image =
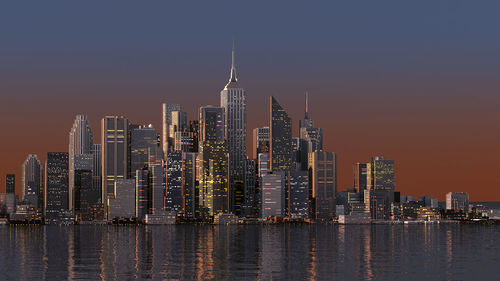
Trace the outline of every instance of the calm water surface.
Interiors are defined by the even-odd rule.
[[[138,279],[225,280],[436,280],[500,280],[500,226],[458,225],[342,225],[316,225],[226,226],[195,226],[191,225],[157,226],[0,226],[0,280],[71,280],[75,279],[132,280]]]

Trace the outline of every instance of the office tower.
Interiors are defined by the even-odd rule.
[[[165,209],[167,211],[174,211],[177,213],[181,212],[183,208],[182,176],[182,151],[167,151],[167,166],[166,168],[167,174]]]
[[[198,193],[198,183],[196,175],[197,157],[198,153],[188,153],[182,153],[182,180],[183,202],[184,215],[188,218],[193,218],[197,216],[197,210],[199,194]]]
[[[124,218],[129,219],[135,217],[135,199],[136,181],[133,179],[117,179],[113,182],[115,187],[113,187],[115,196],[109,196],[107,199],[107,216],[108,220],[119,218]]]
[[[101,144],[94,144],[92,149],[93,163],[92,167],[93,167],[92,173],[93,175],[93,183],[95,194],[92,195],[91,202],[93,202],[94,207],[97,207],[97,205],[101,205],[103,204],[102,199],[102,174],[101,176],[102,171],[101,162],[102,158],[101,151]]]
[[[468,193],[464,192],[457,193],[455,192],[450,192],[446,194],[446,210],[450,210],[461,211],[467,213],[469,210],[469,197]]]
[[[299,136],[301,140],[304,140],[300,143],[301,157],[301,166],[303,170],[307,169],[308,165],[307,163],[308,159],[307,155],[312,152],[323,149],[323,133],[322,128],[315,128],[313,120],[309,118],[308,98],[308,94],[306,91],[305,98],[305,108],[304,119],[300,120],[299,125]]]
[[[151,125],[147,126],[139,126],[131,130],[131,153],[131,174],[134,179],[136,170],[140,170],[147,166],[149,161],[149,157],[150,151],[153,152],[157,150],[158,144],[158,134]]]
[[[75,213],[74,205],[79,203],[75,201],[75,157],[82,155],[91,155],[93,147],[93,134],[88,120],[86,115],[77,115],[75,119],[72,127],[69,134],[69,189],[68,193],[69,197],[69,210]]]
[[[151,201],[150,178],[150,173],[148,169],[144,168],[140,170],[136,170],[136,174],[135,177],[136,181],[136,185],[135,200],[136,200],[135,207],[135,216],[140,220],[144,220],[146,215],[151,208]]]
[[[187,113],[182,111],[177,111],[177,110],[171,112],[171,122],[169,126],[169,136],[172,140],[175,136],[175,132],[182,132],[187,131],[188,128],[187,123]]]
[[[293,156],[292,147],[292,122],[285,110],[280,105],[272,95],[270,98],[269,124],[270,138],[270,170],[274,172],[281,171],[289,171],[292,167]]]
[[[252,152],[253,154],[252,158],[257,159],[259,153],[269,153],[269,127],[264,127],[260,128],[257,128],[253,129],[253,148]]]
[[[162,148],[158,145],[154,151],[151,151],[149,157],[149,163],[148,163],[150,174],[151,202],[151,209],[149,214],[157,214],[164,211],[165,203],[165,197],[166,193],[165,188],[165,176],[164,163],[163,159],[164,155]]]
[[[44,216],[46,221],[52,221],[60,219],[61,215],[69,210],[69,197],[68,193],[69,187],[69,153],[65,152],[48,152],[45,164],[45,199]]]
[[[228,186],[227,153],[225,133],[225,119],[224,108],[220,107],[206,106],[200,108],[199,129],[199,173],[200,183],[199,200],[200,212],[202,216],[213,216],[222,213],[228,213]]]
[[[270,172],[270,164],[269,153],[261,153],[258,155],[257,164],[258,168],[257,173],[258,177],[260,178],[262,175]]]
[[[391,195],[389,191],[381,189],[369,189],[364,191],[364,197],[365,205],[369,204],[369,208],[371,215],[371,219],[380,219],[385,220],[389,218],[390,213],[391,199]]]
[[[6,193],[11,194],[9,193],[15,194],[15,174],[7,174],[6,177]]]
[[[163,103],[162,106],[162,148],[164,153],[166,153],[171,145],[171,141],[169,139],[169,130],[171,122],[171,116],[172,111],[180,111],[181,109],[181,105],[179,104],[171,104]]]
[[[263,174],[261,178],[261,199],[260,216],[261,218],[274,217],[284,217],[285,214],[283,213],[284,207],[285,172],[276,172],[272,173]]]
[[[29,154],[22,165],[22,195],[23,201],[36,206],[36,207],[41,209],[43,206],[43,168],[39,159],[37,155],[33,154]]]
[[[229,189],[229,210],[237,215],[241,213],[241,206],[245,204],[244,199],[249,197],[245,195],[244,183],[246,168],[245,170],[246,152],[246,99],[245,90],[238,84],[238,80],[236,76],[234,45],[233,43],[232,58],[232,64],[230,73],[230,77],[228,82],[220,94],[220,106],[224,108],[225,115],[227,148],[229,156],[228,163],[229,179],[228,177]]]
[[[371,163],[367,163],[367,189],[374,190],[385,190],[389,193],[389,197],[390,203],[394,201],[395,182],[394,161],[392,160],[387,160],[383,157],[373,157]]]
[[[310,183],[309,196],[311,203],[311,218],[324,220],[334,218],[335,216],[335,200],[337,188],[337,177],[336,156],[336,152],[316,151],[309,154],[309,160],[308,162],[310,174]]]
[[[365,163],[357,163],[353,165],[354,175],[354,187],[357,193],[363,193],[367,188],[367,176],[368,172],[367,169],[367,164]]]
[[[307,171],[292,171],[287,174],[287,179],[288,183],[285,185],[289,187],[288,195],[289,193],[288,208],[288,216],[292,218],[304,219],[308,218],[309,214],[309,175]]]
[[[72,197],[68,194],[68,205],[73,200],[72,209],[68,209],[75,215],[79,214],[86,216],[89,212],[92,205],[95,205],[94,199],[97,192],[93,180],[93,168],[94,156],[90,153],[88,154],[78,154],[74,155],[72,165],[73,163],[73,183]],[[72,193],[70,189],[68,193]]]
[[[256,178],[257,174],[256,167],[256,159],[246,159],[246,164],[245,185],[244,183],[245,190],[244,195],[245,197],[243,201],[244,203],[241,209],[241,215],[246,216],[253,216],[257,215],[256,208],[257,208],[256,191]]]
[[[107,116],[101,120],[102,158],[102,198],[101,202],[107,202],[107,196],[115,196],[115,180],[122,179],[126,179],[128,175],[128,155],[129,151],[128,132],[129,122],[127,118],[115,116]]]

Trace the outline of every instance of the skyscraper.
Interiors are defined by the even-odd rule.
[[[158,135],[154,128],[150,125],[148,126],[139,126],[136,128],[132,129],[131,134],[131,172],[132,177],[135,177],[136,173],[136,170],[140,170],[147,166],[149,161],[149,154],[157,150],[158,144]]]
[[[39,159],[37,155],[33,154],[29,154],[22,165],[22,197],[24,201],[28,202],[33,205],[35,205],[39,208],[43,208],[43,168]]]
[[[241,206],[247,204],[243,201],[249,197],[244,194],[245,190],[244,186],[245,182],[246,146],[246,99],[245,90],[238,84],[238,80],[236,76],[234,45],[233,43],[232,58],[232,62],[229,81],[220,94],[220,106],[225,109],[225,125],[227,144],[227,150],[229,155],[228,164],[229,176],[228,180],[229,186],[229,210],[239,215],[241,211]]]
[[[365,163],[357,163],[355,164],[354,165],[354,187],[357,193],[363,193],[367,188],[367,175],[368,173],[367,168],[367,164]]]
[[[394,200],[395,183],[394,160],[387,160],[383,157],[373,157],[371,163],[367,163],[367,189],[372,190],[384,190],[388,192],[389,202],[393,202]]]
[[[253,143],[253,147],[252,151],[254,160],[258,158],[259,153],[268,153],[269,151],[269,127],[264,127],[260,128],[257,128],[253,129],[253,137],[252,141]]]
[[[185,216],[189,218],[193,218],[197,216],[198,203],[199,195],[198,182],[196,178],[196,165],[197,157],[198,153],[182,153],[182,179],[183,201],[183,207]]]
[[[199,167],[200,187],[199,196],[200,212],[204,215],[208,215],[212,216],[221,213],[227,213],[229,208],[228,195],[228,175],[227,164],[228,160],[225,131],[225,119],[224,108],[220,107],[206,106],[200,108],[200,116],[199,153]]]
[[[79,155],[91,155],[93,147],[93,134],[88,120],[86,115],[77,115],[74,122],[69,134],[69,200],[69,210],[74,211],[75,199],[74,201],[75,191],[75,158]]]
[[[44,216],[46,221],[58,220],[64,212],[68,211],[69,203],[68,191],[69,189],[69,153],[65,152],[49,152],[47,155],[47,159],[45,165],[45,201]]]
[[[167,151],[167,164],[166,169],[167,173],[166,180],[167,180],[166,187],[166,192],[165,211],[174,211],[177,213],[183,210],[183,203],[182,180],[182,151]]]
[[[115,180],[120,179],[126,179],[128,174],[128,154],[129,150],[128,139],[128,130],[129,122],[127,118],[115,116],[107,116],[101,120],[102,158],[102,202],[107,202],[107,196],[110,195],[115,196]]]
[[[6,177],[6,193],[10,193],[14,194],[15,192],[15,174],[7,174]]]
[[[261,198],[260,217],[265,218],[270,216],[275,217],[284,217],[284,200],[285,178],[285,172],[280,172],[263,174],[261,178]]]
[[[315,128],[313,120],[309,118],[308,94],[306,91],[305,98],[305,106],[304,119],[300,120],[299,125],[299,136],[301,140],[303,140],[300,144],[302,169],[307,169],[308,164],[307,163],[308,159],[307,155],[312,152],[323,149],[323,133],[322,128]]]
[[[464,192],[454,193],[456,192],[450,192],[446,194],[446,210],[451,210],[467,212],[469,211],[469,197],[468,193]]]
[[[146,215],[151,209],[151,200],[150,177],[150,173],[148,169],[144,168],[143,169],[134,171],[136,172],[135,178],[136,180],[136,184],[135,201],[136,199],[135,208],[135,216],[140,220],[144,220]]]
[[[92,196],[91,202],[92,200],[94,207],[97,207],[97,205],[102,205],[99,207],[102,207],[103,202],[101,201],[102,199],[102,173],[101,160],[102,162],[101,153],[101,144],[95,144],[94,143],[92,152],[93,160],[93,166],[92,164],[93,170],[92,169],[93,179],[93,184],[94,188],[93,189],[95,193]]]
[[[169,139],[169,130],[171,122],[171,112],[174,111],[180,111],[181,109],[181,105],[179,104],[172,104],[162,103],[162,145],[163,151],[166,155],[166,153],[171,145],[171,141]]]
[[[280,105],[275,98],[271,96],[270,99],[269,122],[270,138],[270,170],[274,172],[279,171],[289,171],[292,167],[293,158],[292,143],[292,121],[284,109]]]
[[[309,195],[311,203],[311,217],[315,219],[322,219],[324,220],[334,218],[335,214],[335,200],[337,189],[337,177],[336,156],[336,152],[316,151],[309,154],[309,162],[310,178],[311,180],[309,184],[310,186]]]

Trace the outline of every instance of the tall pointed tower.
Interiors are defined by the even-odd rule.
[[[241,212],[241,205],[248,205],[244,201],[246,189],[244,183],[246,167],[246,99],[245,90],[238,85],[238,80],[236,76],[234,43],[233,41],[232,62],[229,81],[220,94],[220,106],[225,109],[225,118],[226,122],[225,126],[228,152],[228,165],[229,205],[229,211],[239,215]]]

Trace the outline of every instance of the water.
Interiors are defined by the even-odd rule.
[[[315,225],[225,226],[196,226],[192,225],[162,226],[99,226],[95,225],[67,226],[0,226],[0,280],[52,280],[81,279],[96,280],[175,279],[198,280],[206,279],[221,280],[303,280],[307,279],[328,280],[500,280],[500,226],[440,224],[442,225],[350,225],[344,226],[319,224]]]

